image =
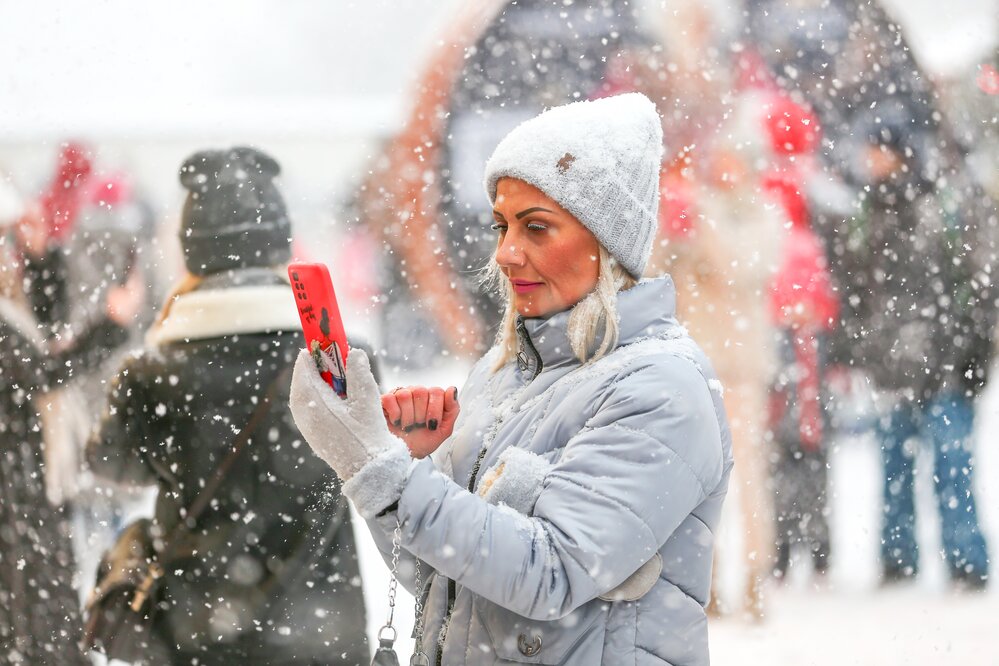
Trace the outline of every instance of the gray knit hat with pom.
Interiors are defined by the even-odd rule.
[[[641,278],[650,255],[657,226],[659,199],[659,177],[663,146],[662,124],[654,104],[641,93],[630,93],[591,101],[582,101],[550,109],[519,125],[502,140],[486,164],[485,183],[490,202],[495,204],[497,182],[504,177],[519,179],[539,189],[579,220],[633,277]]]

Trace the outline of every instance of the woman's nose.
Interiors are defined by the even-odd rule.
[[[501,239],[498,245],[496,253],[496,261],[502,267],[518,267],[525,265],[525,258],[524,253],[517,240],[513,234],[507,233]]]

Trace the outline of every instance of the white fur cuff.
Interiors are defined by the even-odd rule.
[[[504,504],[525,515],[531,515],[535,504],[542,490],[543,482],[554,466],[546,459],[532,452],[522,449],[511,447],[502,452],[496,464],[488,470],[480,487],[480,494],[490,504]]]
[[[343,493],[352,500],[359,514],[366,519],[372,518],[400,498],[413,460],[407,447],[400,439],[393,437],[392,445],[376,457],[365,464],[356,474],[343,484]]]

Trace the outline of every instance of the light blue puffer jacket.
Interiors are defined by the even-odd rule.
[[[475,366],[460,394],[461,412],[452,436],[433,457],[411,464],[398,506],[367,522],[384,554],[391,550],[391,534],[399,519],[404,557],[401,580],[411,589],[414,557],[421,561],[426,601],[424,647],[433,664],[472,665],[522,663],[588,665],[708,664],[706,605],[711,577],[713,539],[733,462],[719,386],[707,359],[675,319],[675,291],[670,277],[644,281],[619,295],[620,335],[618,347],[604,359],[581,366],[571,353],[566,328],[569,313],[520,322],[520,359],[492,373],[490,353]]]

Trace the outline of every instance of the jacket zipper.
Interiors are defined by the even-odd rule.
[[[447,607],[442,626],[438,639],[437,654],[435,662],[437,666],[442,666],[443,647],[447,636],[456,598],[456,584],[454,580],[447,579]],[[529,381],[534,379],[543,370],[543,360],[531,341],[522,319],[518,318],[517,323],[518,336],[521,342],[522,352],[525,347],[531,352],[535,359],[536,369]],[[473,466],[467,488],[468,492],[474,493],[474,488],[481,465],[488,448],[489,441],[480,450]],[[528,367],[522,367],[524,371]],[[527,362],[522,365],[528,366]]]
[[[527,359],[527,351],[529,351],[533,357],[535,362],[535,369],[528,381],[532,381],[543,369],[544,365],[542,357],[535,347],[528,333],[525,325],[523,319],[518,317],[516,325],[516,330],[520,343],[521,348],[517,358],[519,366],[523,372],[529,369],[530,365]]]
[[[442,666],[443,647],[446,640],[453,611],[456,598],[456,582],[451,579],[447,579],[447,607],[438,641],[436,661],[436,666]],[[480,450],[476,461],[472,469],[470,479],[466,489],[470,492],[474,492],[474,487],[482,462],[487,451],[487,447],[483,446]]]

